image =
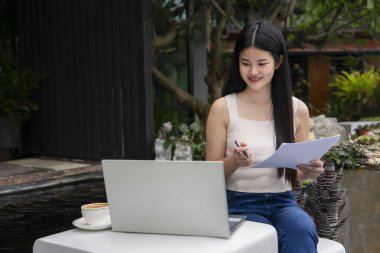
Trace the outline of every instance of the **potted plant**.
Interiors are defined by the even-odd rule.
[[[32,113],[37,109],[37,104],[33,101],[32,96],[33,92],[38,88],[38,82],[43,77],[28,70],[19,70],[0,57],[0,150],[11,150],[17,149],[19,143],[21,126],[30,118]],[[6,160],[7,157],[3,157],[2,160]]]
[[[189,125],[182,123],[178,125],[172,134],[173,127],[170,121],[163,123],[159,131],[158,132],[158,136],[155,140],[154,147],[155,152],[156,160],[205,160],[205,143],[204,128],[201,126],[199,121],[195,120],[194,122]]]
[[[172,145],[169,138],[169,134],[172,130],[172,126],[171,122],[166,122],[164,123],[163,123],[158,133],[158,137],[155,140],[154,147],[155,155],[155,159],[158,160],[171,160],[172,154]]]

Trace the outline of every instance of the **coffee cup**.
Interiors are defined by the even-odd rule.
[[[109,223],[110,221],[109,207],[108,203],[89,203],[91,204],[86,204],[81,206],[81,210],[82,216],[86,222],[90,225],[103,225]]]

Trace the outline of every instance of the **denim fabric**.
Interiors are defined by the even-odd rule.
[[[278,245],[279,253],[317,253],[317,248],[318,238],[314,222],[310,216],[297,204],[296,200],[291,191],[276,193],[251,193],[239,192],[227,190],[228,208],[230,214],[239,215],[247,215],[247,220],[270,224],[276,228],[278,236]]]

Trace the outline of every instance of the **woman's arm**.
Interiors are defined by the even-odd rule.
[[[295,140],[297,142],[307,141],[309,136],[310,121],[309,120],[309,111],[306,105],[302,101],[298,101],[298,104],[296,114],[296,124],[297,122]],[[316,178],[321,175],[324,171],[323,162],[319,160],[310,161],[310,164],[302,164],[297,166],[298,170],[297,171],[297,180],[302,181],[309,178]]]
[[[243,144],[241,148],[235,148],[232,155],[226,156],[227,130],[229,119],[228,110],[225,97],[224,97],[217,100],[212,104],[207,121],[206,128],[206,160],[211,161],[223,161],[224,165],[225,177],[229,177],[239,166],[244,166],[249,164],[250,160],[244,156],[243,151],[247,150],[247,146]]]

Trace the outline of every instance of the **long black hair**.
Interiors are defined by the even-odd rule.
[[[270,52],[274,59],[276,64],[280,64],[274,73],[271,84],[271,94],[273,110],[272,110],[276,140],[276,149],[284,142],[295,142],[294,131],[294,125],[292,99],[292,89],[290,69],[289,64],[285,40],[280,29],[269,22],[265,21],[254,21],[246,24],[238,36],[235,46],[231,62],[229,75],[223,90],[223,96],[244,90],[247,86],[240,75],[239,66],[239,57],[241,52],[248,47],[254,47],[258,49]],[[278,176],[281,177],[285,173],[285,177],[291,184],[294,189],[296,182],[296,170],[280,168],[278,168]]]

